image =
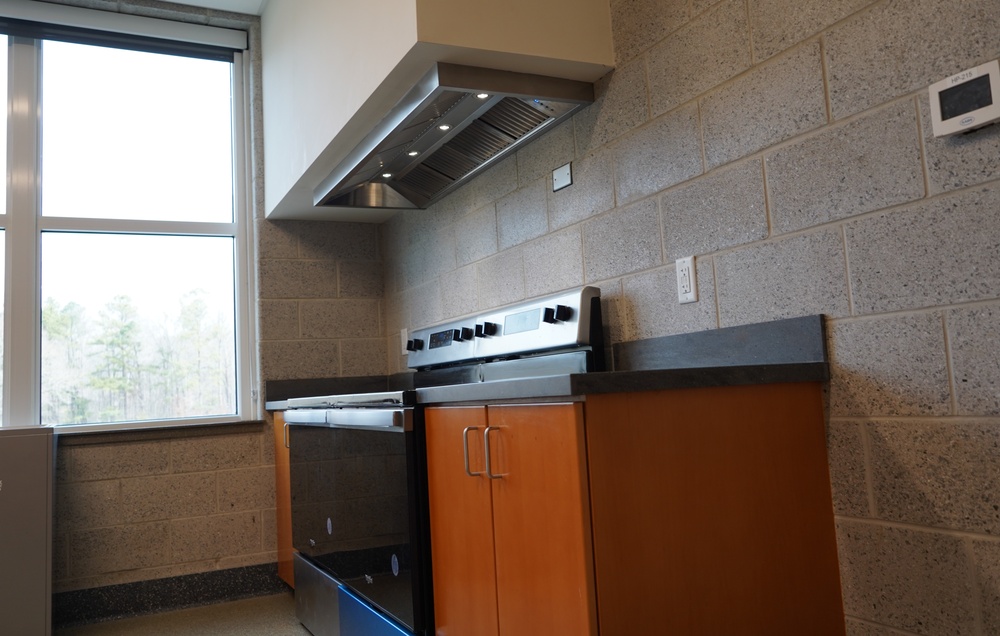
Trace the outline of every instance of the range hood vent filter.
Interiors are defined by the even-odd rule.
[[[589,83],[550,77],[439,63],[404,97],[376,127],[334,170],[314,192],[314,204],[335,207],[426,208],[501,158],[593,101],[593,86]]]
[[[512,98],[505,98],[493,108],[482,116],[480,120],[507,134],[515,139],[519,139],[547,121],[550,117],[520,100]]]

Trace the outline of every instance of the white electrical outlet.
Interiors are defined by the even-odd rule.
[[[403,328],[400,333],[401,339],[401,355],[408,355],[407,347],[408,339],[408,333],[407,329]]]
[[[683,304],[697,301],[697,286],[695,269],[694,264],[694,256],[681,258],[676,260],[676,272],[678,291],[678,301]]]

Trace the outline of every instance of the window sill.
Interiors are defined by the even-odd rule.
[[[58,442],[63,445],[78,445],[124,441],[140,441],[179,438],[186,438],[224,434],[257,433],[265,422],[261,420],[247,420],[226,422],[189,420],[183,421],[135,422],[108,424],[72,425],[51,426],[56,436],[62,438]]]

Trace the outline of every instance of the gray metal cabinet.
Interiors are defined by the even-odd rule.
[[[51,529],[54,469],[54,440],[52,429],[40,427],[1,427],[0,432],[0,625],[4,633],[28,636],[49,635],[51,631],[51,577],[52,533]]]

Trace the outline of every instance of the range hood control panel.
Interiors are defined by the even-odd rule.
[[[453,321],[429,328],[413,330],[407,345],[409,368],[424,369],[472,361],[500,359],[539,352],[591,345],[591,317],[596,308],[599,313],[600,289],[588,286],[571,291],[498,309],[481,315]]]

